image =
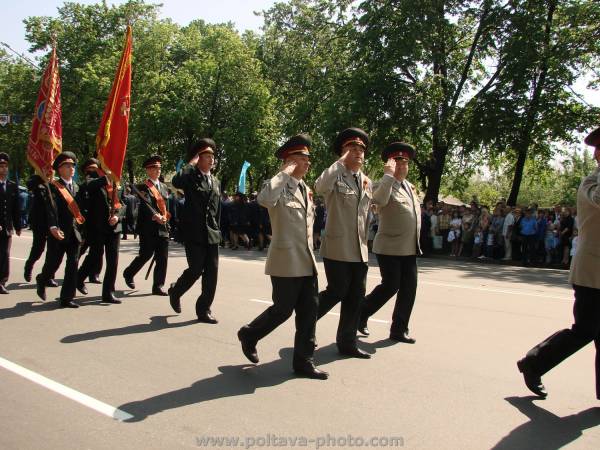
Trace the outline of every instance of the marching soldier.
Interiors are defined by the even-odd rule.
[[[159,181],[162,159],[159,155],[154,155],[145,160],[143,165],[147,172],[148,178],[145,183],[139,186],[138,193],[141,202],[138,213],[136,232],[139,236],[139,254],[123,272],[123,276],[128,287],[135,290],[134,277],[147,261],[154,256],[155,266],[153,276],[152,294],[164,296],[168,295],[163,289],[167,268],[169,237],[168,223],[170,216],[168,209],[168,201],[169,193],[165,184]]]
[[[535,394],[543,398],[548,395],[540,377],[592,341],[594,341],[596,348],[595,368],[596,380],[596,396],[600,401],[600,274],[598,270],[600,266],[600,257],[598,252],[600,242],[600,127],[585,137],[585,143],[595,147],[594,157],[598,163],[598,167],[581,182],[577,194],[577,204],[579,239],[577,251],[571,262],[569,282],[573,285],[575,301],[573,309],[574,323],[570,329],[564,329],[553,334],[530,350],[517,364],[524,377],[525,384]]]
[[[273,233],[271,246],[268,251],[265,273],[271,277],[273,305],[247,325],[241,328],[238,332],[244,354],[251,362],[258,363],[257,342],[266,336],[290,317],[294,310],[296,313],[296,333],[294,347],[293,367],[297,374],[317,379],[328,379],[328,374],[315,368],[313,358],[315,343],[315,331],[318,307],[318,281],[316,264],[312,249],[312,228],[314,217],[312,193],[302,179],[310,168],[309,153],[312,142],[308,135],[298,135],[293,137],[277,150],[276,156],[284,161],[281,171],[265,184],[258,196],[259,204],[268,209]]]
[[[6,287],[6,283],[9,277],[9,269],[10,251],[13,231],[19,237],[21,233],[21,224],[18,191],[18,187],[16,183],[7,179],[8,175],[8,171],[9,157],[7,153],[0,152],[0,294],[8,294]]]
[[[88,256],[79,268],[78,275],[77,288],[82,294],[86,295],[88,291],[85,285],[85,279],[93,274],[97,267],[97,262],[101,257],[103,250],[105,255],[106,268],[102,285],[102,302],[116,304],[122,303],[115,295],[115,284],[118,265],[118,256],[120,244],[120,237],[122,230],[122,218],[125,213],[125,207],[119,202],[117,188],[107,176],[102,176],[87,182],[87,189],[89,197],[88,214],[86,221],[86,238],[90,248]]]
[[[79,190],[77,184],[73,182],[76,161],[76,157],[72,152],[66,151],[59,154],[53,162],[54,170],[59,174],[59,179],[50,182],[50,196],[45,204],[49,234],[45,262],[41,272],[36,278],[37,284],[37,294],[44,302],[46,298],[45,288],[49,279],[53,276],[62,263],[63,258],[66,253],[67,258],[64,277],[59,299],[60,306],[64,308],[78,308],[77,304],[73,302],[76,290],[77,272],[80,244],[82,240],[81,228],[85,220],[80,210],[77,202]],[[38,189],[45,189],[45,185]]]
[[[173,186],[184,191],[185,199],[180,218],[188,267],[179,278],[176,283],[171,284],[168,292],[171,306],[177,314],[181,312],[180,299],[202,275],[202,291],[196,302],[196,312],[199,322],[214,324],[218,323],[217,319],[212,315],[211,309],[216,289],[218,273],[218,247],[221,239],[220,224],[221,211],[219,182],[210,172],[214,164],[214,153],[217,144],[211,139],[205,138],[196,143],[191,149],[187,164],[172,179]]]
[[[27,282],[31,282],[34,264],[37,262],[44,252],[48,237],[48,230],[46,206],[49,201],[48,195],[48,191],[42,178],[35,173],[27,182],[27,186],[33,197],[29,215],[29,222],[33,237],[32,245],[29,256],[24,266],[24,278]],[[54,278],[54,274],[48,281],[47,287],[57,287],[58,285]],[[52,171],[48,176],[53,177]]]
[[[80,208],[83,215],[87,218],[89,209],[90,197],[87,186],[90,181],[98,178],[99,161],[95,158],[90,158],[82,165],[81,169],[85,177],[79,187],[81,194]],[[90,257],[91,252],[86,255],[82,264],[91,267],[90,272],[91,272],[88,278],[90,283],[98,284],[102,284],[102,281],[98,278],[102,270],[104,252],[103,248],[101,248]],[[80,255],[83,255],[89,247],[89,243],[86,239],[81,246]]]
[[[349,128],[339,133],[334,142],[333,150],[340,157],[336,162],[323,172],[316,182],[316,191],[324,197],[327,213],[325,236],[321,245],[320,253],[323,258],[328,285],[325,291],[319,293],[319,319],[341,301],[341,312],[336,339],[339,352],[344,355],[359,358],[367,359],[371,356],[357,347],[357,329],[361,302],[365,295],[368,264],[367,234],[368,230],[367,216],[371,197],[371,181],[361,171],[369,141],[368,135],[362,130],[357,128]]]
[[[384,149],[381,156],[385,163],[384,176],[373,191],[373,203],[378,206],[379,218],[379,227],[373,243],[373,251],[376,255],[382,279],[381,283],[367,296],[362,306],[358,331],[368,336],[367,320],[385,304],[393,295],[397,294],[390,334],[390,339],[401,342],[413,344],[416,340],[408,335],[408,325],[415,299],[417,286],[417,265],[416,256],[421,253],[419,244],[421,212],[417,195],[413,186],[406,179],[409,168],[409,162],[414,159],[415,149],[411,145],[399,142],[393,142]]]

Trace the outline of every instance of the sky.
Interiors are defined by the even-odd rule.
[[[258,31],[262,23],[262,18],[254,15],[254,11],[261,11],[267,9],[274,4],[276,0],[148,0],[147,3],[163,4],[160,18],[169,18],[182,25],[187,25],[191,20],[202,19],[210,23],[216,23],[233,22],[239,31],[250,30]],[[25,40],[25,30],[22,19],[32,16],[56,16],[58,7],[63,4],[64,0],[2,0],[0,23],[0,41],[6,43],[18,52],[27,54],[28,44]],[[126,3],[126,0],[106,0],[109,5],[117,5]],[[90,4],[97,3],[102,0],[76,0],[77,3]]]

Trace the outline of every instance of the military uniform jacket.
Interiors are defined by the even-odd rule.
[[[361,186],[357,186],[352,173],[340,162],[336,161],[333,165],[326,169],[316,181],[316,191],[324,197],[327,213],[325,232],[320,251],[321,257],[333,260],[351,262],[368,262],[368,250],[367,245],[368,229],[367,216],[372,194],[371,180],[360,171],[359,174]]]
[[[173,186],[184,191],[185,199],[180,218],[180,224],[183,230],[184,241],[205,244],[219,244],[221,239],[220,224],[221,208],[219,182],[211,173],[210,178],[210,185],[203,175],[195,166],[188,164],[181,169],[172,179]]]
[[[571,284],[598,289],[600,289],[600,175],[600,169],[596,169],[590,176],[584,178],[577,192],[578,238],[577,250],[572,260],[569,280]]]
[[[137,234],[145,236],[154,236],[169,237],[168,224],[160,224],[152,220],[153,215],[157,212],[160,214],[160,210],[156,200],[145,183],[143,184],[137,185],[137,187],[143,197],[140,202],[138,210],[136,230]],[[159,188],[159,193],[163,198],[166,206],[166,210],[170,212],[169,203],[169,193],[165,183],[160,183]],[[154,208],[155,212],[151,211],[148,202]]]
[[[3,193],[0,189],[0,226],[1,228],[0,233],[8,236],[12,235],[14,230],[20,230],[21,228],[18,187],[16,183],[6,179],[5,190]]]
[[[105,188],[108,179],[104,176],[99,178],[93,179],[87,182],[88,206],[86,221],[86,236],[88,240],[93,241],[97,235],[117,234],[122,232],[122,221],[125,214],[125,205],[121,204],[120,208],[112,213],[120,218],[115,225],[111,226],[108,222],[112,207],[112,198],[108,198],[107,192]],[[113,189],[118,189],[113,184]],[[119,197],[118,191],[115,196]]]
[[[314,206],[312,202],[312,193],[303,181],[298,181],[286,173],[281,172],[265,183],[257,198],[259,204],[268,209],[272,230],[272,240],[268,250],[265,274],[280,277],[296,277],[311,276],[317,273],[316,263],[312,249],[312,228],[314,217]],[[306,194],[306,201],[299,187],[300,183],[304,186]]]
[[[45,203],[45,210],[48,229],[55,227],[59,228],[64,234],[64,242],[82,242],[82,236],[83,226],[78,224],[69,209],[67,203],[61,194],[55,186],[50,184],[50,191],[53,199],[53,203],[49,198]],[[72,195],[76,202],[81,201],[81,195],[78,186],[73,182],[72,184],[74,191]],[[46,188],[43,184],[37,188],[46,192]],[[61,178],[57,181],[64,186],[66,185]],[[48,198],[45,194],[44,198]]]
[[[373,252],[377,254],[401,256],[420,255],[421,251],[419,241],[421,222],[421,211],[417,195],[412,184],[405,179],[404,183],[408,186],[409,194],[394,177],[386,175],[374,186],[373,197],[373,203],[378,206],[379,220],[378,230],[373,243]]]
[[[46,205],[48,201],[48,191],[41,177],[37,175],[33,175],[27,182],[27,188],[32,193],[33,199],[30,205],[28,218],[31,229],[36,232],[47,233],[48,231]]]

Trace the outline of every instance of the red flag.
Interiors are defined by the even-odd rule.
[[[128,25],[125,40],[125,44],[121,58],[104,112],[96,138],[97,154],[103,170],[116,183],[120,182],[127,145],[130,106],[131,78],[132,36],[132,28]]]
[[[50,60],[42,78],[41,85],[33,116],[32,127],[27,149],[27,158],[34,168],[37,174],[46,182],[51,178],[52,163],[57,154],[62,151],[62,130],[60,84],[58,62],[55,48],[53,48]]]

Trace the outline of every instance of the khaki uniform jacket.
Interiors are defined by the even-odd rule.
[[[268,275],[280,277],[295,277],[312,276],[317,273],[316,263],[313,252],[312,230],[314,218],[314,206],[312,200],[312,192],[303,181],[299,182],[285,172],[281,172],[265,183],[257,198],[258,203],[268,209],[272,230],[272,240],[268,250],[265,272]],[[307,195],[306,202],[298,186],[301,182],[305,188]]]
[[[571,264],[569,283],[585,287],[600,289],[600,169],[596,169],[593,173],[582,181],[577,193],[578,236],[578,243],[576,252]]]
[[[367,245],[368,233],[368,212],[372,194],[372,185],[371,180],[359,171],[361,186],[357,186],[352,174],[341,162],[337,161],[324,171],[316,181],[316,191],[324,197],[327,213],[325,232],[322,242],[320,252],[321,256],[332,260],[350,262],[368,262],[368,249]]]
[[[412,185],[406,179],[404,183],[409,187],[410,195],[394,177],[385,175],[374,187],[373,202],[378,206],[379,220],[378,230],[373,243],[373,252],[377,254],[398,256],[421,255],[419,240],[421,223],[421,211],[417,195]]]

